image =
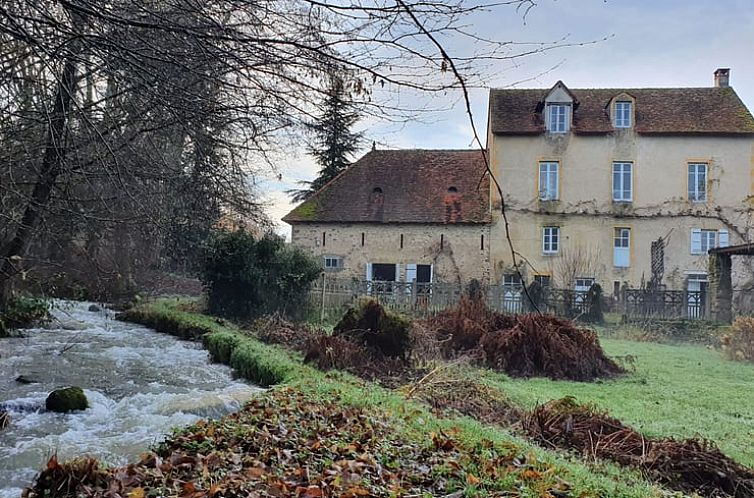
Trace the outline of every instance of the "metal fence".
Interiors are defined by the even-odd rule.
[[[341,279],[325,275],[311,287],[309,297],[310,312],[324,320],[340,317],[345,310],[361,298],[368,297],[378,300],[385,308],[408,315],[425,316],[450,308],[458,303],[465,290],[463,285],[455,283],[430,283],[375,281]],[[619,296],[603,297],[602,311],[619,313],[629,320],[640,320],[650,318],[706,319],[710,316],[708,292],[702,291],[651,290],[642,289],[623,289]],[[543,312],[571,318],[589,314],[591,303],[589,291],[542,287],[528,296],[521,284],[483,286],[481,290],[490,309],[506,313],[523,313],[538,309]]]
[[[445,283],[393,282],[339,279],[326,276],[315,283],[310,290],[310,307],[312,312],[325,319],[342,314],[344,310],[361,298],[368,297],[378,300],[385,308],[405,314],[423,316],[436,313],[456,305],[466,289],[461,284]],[[507,313],[524,313],[535,309],[534,302],[539,311],[572,317],[588,312],[587,291],[546,288],[539,294],[529,299],[522,285],[518,284],[483,286],[481,290],[490,309]]]
[[[624,289],[621,300],[623,314],[631,319],[654,318],[671,318],[704,319],[710,316],[708,293],[704,291],[655,290],[637,289]]]

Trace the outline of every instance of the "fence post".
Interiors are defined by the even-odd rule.
[[[322,276],[322,286],[321,307],[320,320],[320,324],[324,324],[325,307],[326,285],[326,272],[323,271]]]

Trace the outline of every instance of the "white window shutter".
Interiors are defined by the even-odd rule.
[[[410,283],[416,281],[417,275],[417,264],[407,264],[406,266],[406,270],[405,281]]]
[[[372,263],[367,263],[366,270],[366,280],[368,281],[372,281]]]
[[[395,264],[395,280],[396,282],[400,282],[401,280],[401,265],[399,264]]]
[[[728,230],[720,230],[718,233],[718,247],[728,247],[729,245],[729,234]]]
[[[630,248],[624,247],[614,247],[614,267],[626,268],[630,266]]]
[[[692,255],[701,254],[702,250],[702,229],[692,229],[691,234],[691,240],[690,251]]]

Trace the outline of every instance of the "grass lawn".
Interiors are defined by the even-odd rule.
[[[754,364],[724,360],[720,352],[693,345],[669,345],[608,339],[600,340],[608,355],[615,357],[634,356],[635,370],[624,377],[599,383],[586,383],[555,381],[544,379],[515,380],[497,372],[485,371],[484,376],[490,384],[504,392],[515,402],[527,407],[556,398],[575,396],[579,402],[592,402],[646,435],[685,437],[700,436],[716,442],[724,452],[745,465],[754,466]]]

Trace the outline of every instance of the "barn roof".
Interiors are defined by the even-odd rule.
[[[362,157],[310,198],[295,208],[282,219],[289,224],[313,222],[417,223],[460,224],[485,223],[489,221],[489,181],[481,150],[373,150]]]

